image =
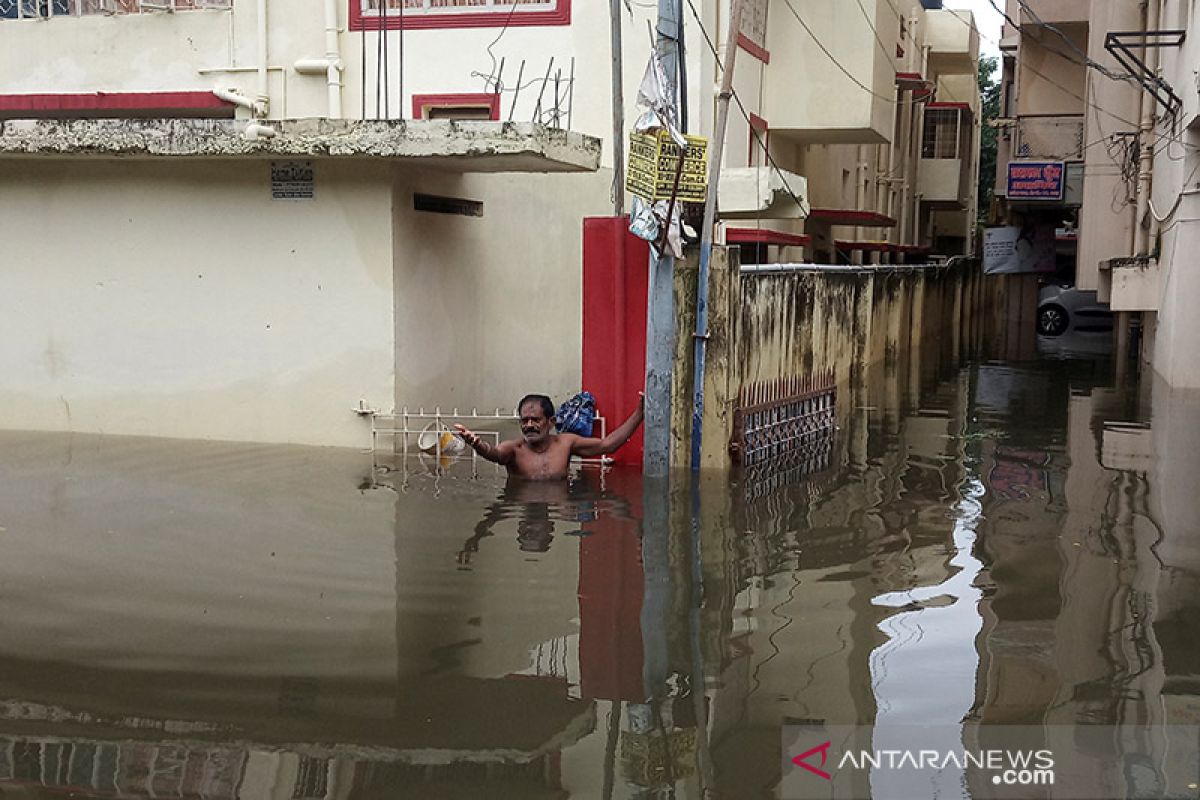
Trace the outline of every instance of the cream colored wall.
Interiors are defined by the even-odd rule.
[[[256,95],[256,18],[253,3],[237,3],[236,11],[218,10],[92,16],[43,20],[1,20],[5,45],[0,50],[0,93],[46,93],[108,91],[205,91],[217,88],[235,88],[250,96]],[[306,0],[301,14],[295,2],[272,0],[268,3],[270,86],[273,118],[324,116],[328,109],[325,78],[299,75],[290,68],[297,59],[324,56],[322,5],[314,0]],[[344,27],[346,8],[339,2]]]
[[[1179,199],[1178,209],[1160,225],[1163,232],[1159,257],[1164,276],[1154,346],[1154,369],[1174,388],[1200,388],[1200,317],[1194,312],[1200,293],[1200,275],[1195,268],[1195,254],[1200,251],[1200,152],[1200,130],[1194,127],[1172,133],[1165,122],[1159,122],[1158,134],[1181,139],[1157,150],[1153,170],[1152,197],[1156,212],[1162,219]],[[1195,35],[1198,25],[1195,9],[1189,14],[1182,0],[1168,0],[1163,8],[1162,27],[1189,26],[1189,34],[1181,48],[1163,48],[1161,65],[1164,78],[1185,98],[1181,115],[1184,120],[1194,118],[1200,105],[1200,93],[1185,90],[1195,78],[1195,66],[1200,58],[1200,36]]]
[[[862,0],[861,10],[858,3],[829,2],[825,0],[792,0],[798,14],[849,74],[876,94],[869,93],[849,78],[812,41],[783,2],[772,3],[769,14],[768,45],[772,59],[764,88],[763,113],[777,130],[800,140],[875,143],[890,139],[893,105],[887,101],[894,91],[894,57],[885,57],[870,27],[873,23],[883,39],[898,24],[890,9],[886,13],[892,21],[882,30],[884,0]]]
[[[377,167],[316,163],[316,200],[275,202],[270,195],[269,165],[266,161],[164,163],[128,161],[0,161],[0,217],[3,221],[5,289],[0,295],[0,313],[9,323],[0,345],[6,377],[0,387],[0,428],[357,446],[369,444],[366,424],[349,412],[361,396],[374,404],[389,403],[393,394],[391,184]]]
[[[396,406],[512,408],[520,397],[530,392],[545,393],[559,401],[580,390],[582,319],[582,217],[609,214],[608,193],[612,173],[605,169],[594,175],[532,175],[457,176],[430,170],[399,174],[394,188],[395,222],[395,334]],[[483,218],[412,211],[412,192],[452,195],[484,202]]]
[[[1109,80],[1093,72],[1089,77],[1086,96],[1096,105],[1109,113],[1090,108],[1085,117],[1085,143],[1102,142],[1085,150],[1083,202],[1080,212],[1080,230],[1077,266],[1077,286],[1086,289],[1100,289],[1099,261],[1131,254],[1134,210],[1128,198],[1132,198],[1134,188],[1121,177],[1120,167],[1103,143],[1115,133],[1133,131],[1139,119],[1139,90],[1126,83]],[[1092,17],[1087,50],[1090,57],[1113,70],[1123,70],[1103,48],[1104,38],[1108,30],[1136,30],[1141,28],[1140,14],[1136,5],[1112,0],[1096,0],[1091,10]]]
[[[1027,25],[1022,31],[1018,62],[1018,90],[1017,115],[1044,115],[1083,114],[1085,107],[1083,102],[1087,70],[1054,33],[1037,31]],[[1081,50],[1088,51],[1087,26],[1068,25],[1061,28]]]

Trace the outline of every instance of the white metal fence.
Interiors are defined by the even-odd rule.
[[[58,17],[74,17],[90,15],[114,15],[211,9],[226,10],[232,8],[232,0],[0,0],[0,19],[44,19]]]

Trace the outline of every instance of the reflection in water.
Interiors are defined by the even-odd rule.
[[[0,796],[275,798],[530,797],[771,797],[779,784],[779,727],[790,722],[944,724],[959,741],[985,743],[994,724],[1045,724],[1048,744],[1067,723],[1122,725],[1118,740],[1088,743],[1090,761],[1058,781],[1100,796],[1166,791],[1164,724],[1200,721],[1200,548],[1195,476],[1200,458],[1200,400],[1156,388],[1146,399],[1111,390],[1100,365],[1064,362],[1051,366],[979,364],[940,377],[926,368],[868,376],[842,398],[837,439],[827,461],[777,471],[646,486],[634,472],[581,469],[570,483],[522,483],[466,463],[373,467],[368,456],[320,450],[19,433],[0,436]],[[868,788],[875,797],[972,796],[964,776],[948,771],[935,786],[907,787],[876,775]]]

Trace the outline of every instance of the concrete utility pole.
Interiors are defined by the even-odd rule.
[[[711,142],[708,184],[701,235],[701,246],[699,266],[695,332],[693,347],[694,375],[690,466],[693,471],[699,471],[702,448],[706,343],[708,336],[708,305],[710,268],[720,176],[733,82],[734,69],[738,47],[737,39],[740,32],[743,0],[732,0],[722,79],[718,99],[717,114]]]
[[[619,217],[624,216],[624,117],[621,0],[610,0],[611,55],[612,106],[613,128],[613,192],[614,216]]]
[[[665,246],[662,255],[652,245],[650,250],[648,290],[643,474],[649,477],[664,477],[668,473],[671,436],[671,391],[674,351],[675,310],[673,288],[674,258]],[[677,81],[679,52],[677,39],[680,22],[680,0],[659,0],[655,42],[666,77],[668,100],[673,107],[678,107]]]

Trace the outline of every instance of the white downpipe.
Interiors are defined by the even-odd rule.
[[[269,113],[268,49],[268,27],[267,14],[268,0],[257,0],[257,94],[256,101],[259,107],[258,117],[266,117]]]
[[[340,119],[342,115],[341,77],[344,66],[340,56],[339,33],[337,25],[337,0],[324,0],[325,26],[325,56],[320,58],[299,59],[292,65],[297,73],[305,75],[324,75],[327,81],[328,93],[328,118],[333,119]]]
[[[324,0],[325,30],[325,45],[327,65],[327,75],[329,114],[330,119],[340,119],[342,115],[341,82],[341,74],[343,66],[340,55],[339,42],[339,35],[337,23],[338,15],[338,5],[337,0]]]
[[[214,95],[224,101],[250,110],[252,114],[256,114],[258,109],[254,100],[232,89],[224,89],[218,88],[213,90]]]
[[[1139,129],[1141,148],[1136,186],[1136,195],[1133,256],[1148,255],[1151,244],[1151,233],[1147,218],[1152,179],[1155,120],[1155,100],[1144,90],[1141,94],[1141,113]],[[1147,0],[1144,31],[1149,31],[1158,29],[1160,7],[1159,0]],[[1158,64],[1158,49],[1147,47],[1144,51],[1144,62],[1151,73],[1156,73]]]

